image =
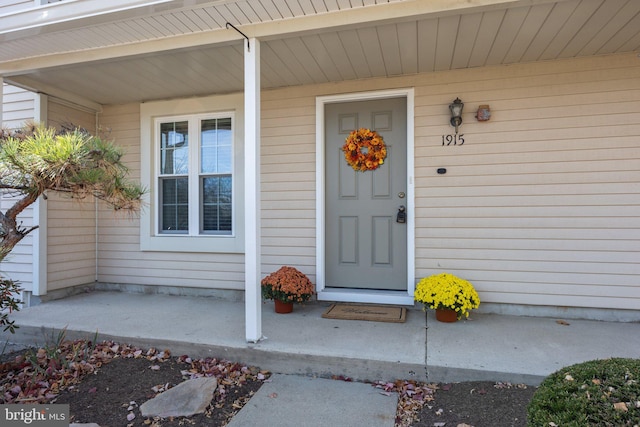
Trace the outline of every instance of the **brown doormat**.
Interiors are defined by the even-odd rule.
[[[351,320],[360,320],[399,323],[404,323],[406,319],[406,308],[400,307],[377,305],[347,304],[342,303],[334,303],[322,315],[323,318]]]

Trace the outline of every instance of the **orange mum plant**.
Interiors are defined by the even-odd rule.
[[[278,300],[282,302],[301,302],[308,301],[315,293],[315,287],[306,275],[295,268],[283,265],[280,269],[264,278],[261,282],[263,298],[268,299]]]

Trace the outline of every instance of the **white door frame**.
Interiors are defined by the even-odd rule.
[[[319,300],[330,301],[372,303],[402,305],[414,305],[413,295],[415,288],[415,229],[414,148],[414,88],[408,88],[324,96],[316,97],[316,288]],[[371,100],[396,97],[405,97],[407,108],[407,181],[406,185],[407,227],[407,291],[366,290],[335,288],[327,288],[325,281],[325,269],[326,265],[325,252],[325,163],[325,120],[324,111],[325,104],[343,102]]]

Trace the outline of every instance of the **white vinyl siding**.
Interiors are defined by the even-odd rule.
[[[96,230],[95,207],[94,199],[90,197],[82,200],[72,199],[65,195],[49,192],[46,203],[47,211],[47,287],[48,291],[95,282],[96,272]],[[70,124],[84,128],[94,135],[96,130],[94,113],[78,110],[50,98],[48,113],[48,126],[57,127]]]
[[[7,84],[3,84],[3,89],[4,93],[3,100],[2,119],[4,128],[15,129],[20,128],[28,121],[32,121],[34,117],[35,97],[35,93]]]
[[[4,277],[19,281],[22,288],[28,291],[32,290],[34,279],[33,231],[21,241],[4,260],[0,266],[0,274]],[[3,99],[2,114],[4,128],[15,129],[22,127],[27,121],[34,119],[34,93],[3,83]],[[16,195],[6,192],[0,196],[0,209],[3,213],[19,199]],[[28,207],[18,218],[24,227],[29,227],[33,225],[33,207]]]
[[[475,284],[484,303],[636,309],[640,306],[640,99],[640,65],[636,54],[615,55],[438,72],[386,79],[374,79],[264,91],[262,95],[261,185],[262,223],[262,270],[265,275],[283,265],[296,266],[315,280],[315,97],[343,93],[414,87],[415,91],[415,151],[416,279],[444,270],[461,276]],[[100,282],[234,289],[244,289],[243,254],[140,252],[137,219],[116,218],[100,210]],[[139,118],[135,105],[106,108],[102,123],[127,150],[134,178],[139,174]],[[449,104],[458,96],[465,104],[460,132],[465,137],[465,145],[442,147],[442,135],[455,132],[449,124]],[[489,104],[493,115],[488,122],[477,122],[474,116],[480,104]],[[446,174],[437,174],[437,168],[447,168]]]
[[[244,290],[244,255],[239,253],[205,253],[140,251],[140,221],[138,215],[129,216],[114,212],[103,204],[99,204],[99,253],[98,281],[104,283],[139,285],[151,285],[211,289]],[[130,169],[130,179],[140,181],[140,108],[138,104],[106,107],[101,117],[102,126],[112,129],[111,136],[115,143],[123,147],[126,153],[124,160]]]
[[[315,180],[315,94],[324,87],[308,87],[274,91],[267,91],[262,94],[261,164],[262,252],[262,270],[265,275],[275,271],[283,265],[293,266],[308,275],[315,284],[315,213],[316,205]]]
[[[0,0],[0,15],[27,9],[32,8],[35,6],[34,0]]]
[[[598,58],[536,63],[435,74],[416,88],[416,234],[417,278],[443,270],[457,273],[475,284],[485,302],[543,305],[637,309],[640,305],[640,229],[638,221],[640,217],[640,67],[634,54]],[[457,95],[466,103],[461,129],[466,141],[463,146],[441,147],[441,135],[453,132],[447,125],[447,106]],[[490,122],[477,122],[474,117],[478,104],[489,104],[493,113]],[[448,169],[446,175],[437,175],[436,170],[441,167]]]
[[[33,248],[33,241],[34,231],[23,239],[6,257],[0,265],[0,276],[20,282],[20,286],[25,290],[32,291],[33,279],[33,265],[34,261]],[[19,198],[12,194],[7,192],[0,194],[0,210],[5,213]],[[33,225],[33,208],[28,208],[18,216],[18,221],[24,227],[29,227]]]
[[[52,3],[56,3],[62,1],[67,1],[65,0],[0,0],[0,15],[13,12],[22,11],[20,10],[30,9],[35,7]]]
[[[312,96],[415,86],[416,278],[447,270],[460,275],[476,284],[484,302],[542,305],[633,309],[640,306],[640,171],[640,67],[635,54],[441,72],[385,80],[381,79],[264,92],[262,129],[263,271],[268,272],[283,264],[301,266],[307,274],[314,263],[314,113]],[[455,133],[449,122],[449,105],[457,96],[466,103],[460,132],[467,142],[462,146],[442,147],[442,135]],[[480,104],[489,104],[493,113],[489,122],[477,122],[474,116]],[[439,167],[448,169],[445,175],[436,174]]]

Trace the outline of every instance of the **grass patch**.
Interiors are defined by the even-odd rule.
[[[591,426],[640,426],[640,359],[612,358],[612,359],[588,361],[560,369],[546,378],[541,384],[528,407],[528,426],[533,427],[546,426],[580,427]]]

